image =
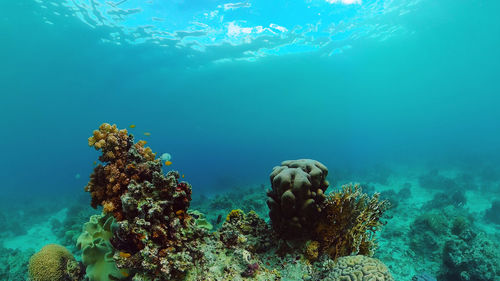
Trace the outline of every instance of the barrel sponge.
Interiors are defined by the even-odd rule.
[[[280,166],[274,167],[270,177],[272,190],[267,191],[268,198],[267,203],[270,210],[269,214],[273,227],[285,239],[297,238],[301,236],[310,229],[315,219],[321,211],[321,204],[325,199],[325,192],[329,185],[326,177],[328,173],[328,169],[318,161],[309,159],[300,159],[283,161]]]
[[[32,281],[62,281],[67,280],[67,263],[75,260],[71,253],[63,246],[55,244],[48,244],[30,258],[29,265],[29,274]]]
[[[361,281],[365,280],[382,281],[394,281],[394,280],[387,267],[387,266],[377,259],[360,255],[350,256],[341,257],[335,260],[335,264],[330,272],[328,278],[325,280],[336,281]]]

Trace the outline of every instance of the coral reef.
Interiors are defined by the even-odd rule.
[[[206,235],[206,230],[196,225],[196,221],[187,212],[191,199],[191,186],[186,182],[179,182],[179,172],[171,171],[164,175],[161,169],[162,165],[149,148],[144,147],[145,141],[133,142],[133,135],[127,135],[127,130],[118,130],[115,125],[103,124],[89,139],[89,144],[103,153],[98,159],[105,164],[96,167],[86,188],[92,195],[92,206],[102,205],[104,213],[111,213],[117,221],[110,242],[115,251],[113,258],[121,272],[131,272],[137,280],[168,280],[181,278],[186,272],[203,255],[197,247],[197,240]],[[103,251],[106,247],[98,244],[97,248]]]
[[[268,197],[267,203],[270,210],[269,213],[273,228],[284,238],[295,238],[300,237],[310,230],[316,218],[321,211],[321,204],[325,199],[324,193],[329,185],[326,179],[328,169],[324,165],[317,161],[309,159],[293,160],[283,161],[280,166],[274,167],[270,176],[272,187],[267,193]]]
[[[465,231],[465,228],[473,223],[472,217],[469,216],[464,210],[456,208],[452,206],[447,206],[446,208],[427,211],[417,216],[410,226],[409,237],[409,246],[414,252],[422,256],[439,260],[444,244],[448,237],[455,235],[459,235]]]
[[[394,281],[394,280],[387,267],[377,259],[368,257],[361,255],[357,255],[355,256],[351,256],[341,257],[335,260],[335,264],[331,269],[329,276],[323,280],[339,281],[343,280],[358,281],[368,280],[389,281]]]
[[[117,228],[111,242],[116,249],[129,255],[115,255],[115,259],[120,268],[127,268],[138,273],[135,275],[147,280],[153,276],[162,279],[175,279],[183,275],[202,255],[196,245],[197,241],[206,234],[206,229],[198,226],[196,220],[187,213],[191,194],[191,186],[184,182],[178,182],[179,173],[171,171],[165,176],[159,171],[155,171],[151,182],[145,182],[141,184],[133,182],[129,184],[127,193],[122,196],[124,220],[117,222]]]
[[[340,258],[356,254],[372,255],[375,248],[374,234],[382,224],[380,219],[387,206],[387,201],[379,201],[379,194],[375,193],[372,197],[362,193],[358,185],[344,185],[341,190],[326,195],[328,169],[318,161],[307,159],[284,161],[280,167],[275,167],[271,176],[271,190],[267,192],[271,225],[263,219],[252,208],[264,213],[265,204],[254,202],[265,197],[263,185],[246,191],[243,201],[237,193],[216,197],[203,205],[209,211],[222,206],[228,210],[215,210],[208,220],[203,212],[190,209],[193,188],[186,182],[181,181],[178,171],[163,173],[161,162],[142,140],[134,143],[133,136],[113,125],[103,124],[89,139],[89,145],[103,153],[99,158],[102,163],[95,168],[85,190],[91,193],[91,206],[95,208],[102,206],[102,215],[92,215],[75,242],[81,253],[83,269],[72,257],[58,260],[71,267],[54,266],[62,270],[64,277],[56,276],[50,280],[101,281],[122,280],[145,281],[176,280],[196,281],[231,280],[339,280],[350,270],[369,278],[375,277],[379,280],[391,280],[386,267],[375,259],[360,256]],[[57,230],[59,237],[63,237],[62,225],[71,229],[64,236],[69,242],[75,239],[74,224],[88,214],[75,206],[65,221],[55,220],[51,223]],[[211,223],[222,226],[216,231]],[[235,202],[240,202],[245,211],[240,209]]]
[[[376,247],[375,238],[375,232],[379,230],[382,225],[381,218],[383,214],[389,206],[388,201],[379,201],[379,195],[377,192],[371,197],[363,193],[359,185],[350,184],[342,186],[342,189],[329,194],[322,206],[323,212],[320,217],[316,219],[317,223],[314,229],[314,239],[320,242],[322,250],[326,252],[329,256],[335,259],[339,257],[356,254],[372,256]]]
[[[478,228],[475,223],[473,215],[463,208],[458,208],[453,205],[449,205],[446,207],[424,212],[415,219],[410,228],[409,236],[409,244],[411,248],[418,256],[425,257],[425,259],[439,265],[439,280],[455,280],[459,281],[472,280],[498,280],[500,271],[499,263],[500,257],[499,245],[492,239]]]
[[[499,244],[490,239],[483,233],[477,234],[471,231],[467,236],[463,237],[453,238],[446,241],[443,250],[443,259],[441,277],[445,280],[450,280],[463,281],[470,280],[475,281],[500,280],[500,257]]]
[[[43,247],[40,251],[36,253],[30,258],[28,270],[31,280],[36,281],[74,281],[81,280],[81,267],[70,252],[65,247],[55,244],[50,244]]]
[[[245,214],[242,210],[233,210],[228,215],[225,222],[219,232],[219,238],[221,242],[223,242],[226,247],[231,248],[238,247],[256,253],[260,253],[265,251],[270,248],[275,238],[268,224],[258,216],[255,212],[251,211]]]

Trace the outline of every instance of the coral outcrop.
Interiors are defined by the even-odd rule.
[[[335,264],[331,270],[331,272],[325,280],[334,281],[341,281],[345,280],[354,281],[375,280],[380,281],[394,281],[394,280],[387,267],[377,259],[359,255],[354,256],[348,256],[339,258],[335,260]]]
[[[269,213],[273,228],[284,238],[295,238],[303,236],[311,227],[317,217],[322,210],[321,204],[325,199],[325,192],[329,185],[326,177],[329,171],[324,165],[317,161],[309,159],[293,160],[283,161],[280,166],[274,167],[270,176],[272,189],[267,192],[268,198],[267,203],[270,210]]]
[[[105,123],[92,133],[94,134],[88,140],[89,145],[102,152],[102,155],[98,158],[104,165],[100,164],[95,167],[90,180],[84,190],[91,193],[92,200],[91,205],[95,208],[100,205],[106,213],[112,213],[117,220],[123,220],[123,215],[121,205],[121,196],[127,192],[127,188],[131,181],[139,182],[152,181],[152,170],[158,170],[161,166],[160,160],[155,160],[155,156],[149,147],[145,147],[146,141],[133,142],[133,136],[128,134],[127,129],[118,130],[116,126]],[[156,167],[156,169],[151,169],[151,167]]]
[[[93,208],[102,204],[104,213],[113,215],[116,221],[109,241],[115,251],[112,255],[107,250],[105,239],[97,241],[96,254],[105,253],[105,259],[99,262],[109,261],[112,256],[121,274],[131,272],[137,280],[171,280],[182,277],[186,272],[203,255],[196,246],[197,240],[206,234],[206,229],[196,226],[196,221],[187,212],[191,199],[191,187],[187,182],[179,181],[179,172],[171,171],[164,175],[162,171],[162,163],[149,148],[145,147],[145,141],[134,143],[132,135],[128,135],[126,130],[118,130],[116,125],[102,124],[89,139],[89,145],[102,152],[99,159],[103,164],[96,167],[86,188],[91,194]]]
[[[29,267],[29,275],[32,281],[76,281],[81,279],[81,268],[70,252],[63,246],[55,244],[48,244],[30,258]]]
[[[376,248],[375,233],[382,225],[381,217],[390,205],[388,201],[379,199],[380,194],[376,193],[371,197],[363,193],[359,184],[350,184],[342,186],[341,190],[325,195],[328,185],[327,176],[328,170],[324,165],[317,161],[309,159],[283,161],[282,165],[274,168],[271,175],[272,190],[268,191],[268,199],[269,215],[273,228],[281,238],[296,240],[313,240],[320,244],[320,250],[334,259],[339,257],[358,254],[371,256]],[[315,255],[307,254],[313,258]]]

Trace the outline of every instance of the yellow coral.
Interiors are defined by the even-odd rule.
[[[74,261],[75,259],[65,247],[55,244],[50,244],[45,246],[31,257],[29,263],[29,274],[32,281],[62,281],[67,280],[66,266],[68,261]]]
[[[242,210],[238,209],[234,209],[227,215],[226,220],[228,222],[233,220],[238,220],[244,217],[244,212]]]
[[[311,241],[313,240],[306,242],[305,257],[311,262],[315,261],[317,260],[319,255],[320,243],[316,241]]]
[[[122,139],[126,140],[129,137],[126,129],[118,131],[116,124],[112,125],[106,123],[100,124],[99,130],[94,130],[92,136],[88,138],[88,144],[98,150],[107,147],[111,147],[119,145],[119,140]]]
[[[388,201],[380,201],[378,192],[371,197],[363,193],[359,185],[350,184],[342,186],[341,190],[330,194],[327,198],[324,204],[324,214],[316,226],[315,231],[316,238],[320,243],[322,249],[334,259],[342,256],[346,256],[354,254],[367,255],[371,256],[376,246],[374,234],[382,225],[380,218],[389,205]]]
[[[153,153],[150,147],[144,147],[147,142],[143,140],[139,140],[135,145],[137,150],[142,154],[147,161],[151,161],[155,160],[156,153]]]
[[[104,201],[103,202],[103,212],[105,213],[109,213],[113,212],[116,208],[116,207],[112,202]]]

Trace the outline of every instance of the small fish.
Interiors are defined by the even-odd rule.
[[[152,134],[148,132],[145,132],[144,135],[146,136],[150,136]]]
[[[222,215],[219,215],[217,218],[217,223],[216,221],[217,226],[221,221],[222,219]]]
[[[173,163],[170,161],[165,161],[165,163],[163,163],[167,166],[169,166]]]
[[[137,126],[133,124],[128,127],[132,128],[135,128]]]
[[[182,176],[183,179],[185,177],[183,173]]]
[[[128,258],[132,255],[130,254],[131,253],[121,252],[119,253],[120,257],[124,258]]]
[[[97,162],[95,161],[94,160],[93,165],[97,165]]]

